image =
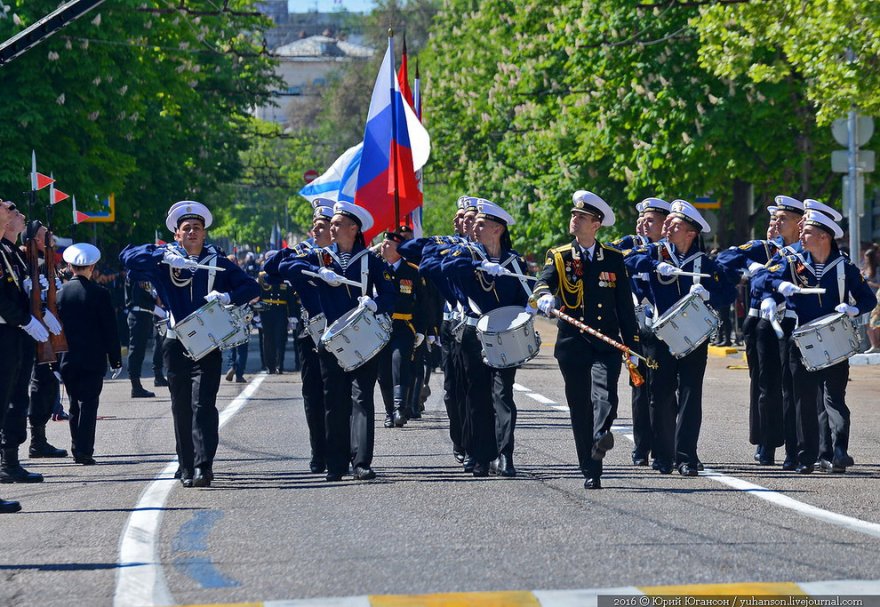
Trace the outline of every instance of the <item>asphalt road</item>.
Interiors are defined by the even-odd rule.
[[[22,513],[0,516],[0,605],[114,605],[136,604],[144,596],[179,604],[235,602],[355,595],[527,589],[564,589],[672,584],[880,579],[880,410],[877,406],[880,375],[876,367],[853,367],[847,396],[854,418],[850,452],[858,463],[844,475],[816,473],[806,477],[755,464],[747,437],[747,374],[741,357],[710,358],[706,379],[700,455],[710,472],[697,478],[666,476],[629,464],[629,388],[622,383],[616,447],[607,455],[602,491],[584,492],[569,424],[560,375],[552,355],[553,326],[542,323],[543,353],[518,371],[517,479],[477,479],[463,473],[452,457],[440,395],[440,375],[435,375],[425,417],[400,429],[383,429],[377,412],[375,481],[330,483],[308,472],[308,446],[298,374],[268,375],[223,429],[212,488],[184,489],[171,480],[153,482],[175,457],[167,390],[154,399],[130,400],[125,379],[105,383],[97,435],[96,467],[81,467],[68,459],[25,461],[26,466],[47,476],[41,485],[0,485],[0,495],[23,502]],[[152,517],[156,533],[134,532],[134,536],[155,546],[158,559],[131,563],[119,555],[131,514]],[[149,487],[169,492],[160,507],[144,507],[142,493]],[[245,385],[223,382],[217,404],[223,409]],[[50,422],[49,437],[56,446],[69,447],[64,423]],[[798,503],[868,523],[807,512]]]

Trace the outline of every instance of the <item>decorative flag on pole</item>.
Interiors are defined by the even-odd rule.
[[[154,245],[159,246],[167,244],[165,241],[160,238],[159,231],[155,229],[154,236]]]
[[[393,42],[389,37],[389,44],[374,87],[365,129],[363,148],[357,180],[355,203],[369,211],[374,219],[374,226],[364,234],[367,241],[384,230],[393,228],[400,219],[422,203],[415,172],[424,166],[430,154],[430,136],[419,121],[410,105],[403,98],[393,65]]]
[[[35,191],[40,190],[52,184],[55,180],[47,176],[37,172],[36,167],[36,162],[35,151],[32,151],[32,165],[31,180],[32,190]]]
[[[413,94],[408,83],[407,58],[407,52],[405,34],[404,32],[401,63],[397,76],[401,92],[404,98],[411,107],[415,108]]]
[[[415,73],[413,99],[413,108],[418,119],[422,123],[422,113],[421,98],[419,65],[417,56]],[[421,238],[423,235],[422,221],[424,205],[424,201],[412,214],[413,232],[415,238]],[[421,168],[417,173],[418,184],[420,192],[424,192],[423,185],[422,172]]]
[[[73,224],[76,225],[88,221],[90,217],[88,214],[80,212],[77,209],[75,196],[73,196],[72,201]]]
[[[353,202],[357,182],[357,178],[363,144],[359,143],[345,151],[331,166],[326,172],[299,190],[299,194],[311,202],[314,198],[321,197],[337,201],[341,200]]]
[[[53,183],[50,187],[50,201],[52,205],[57,204],[62,201],[70,197],[69,195],[55,188]]]

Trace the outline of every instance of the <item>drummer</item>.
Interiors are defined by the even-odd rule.
[[[484,199],[476,199],[477,212],[474,223],[473,232],[476,242],[456,246],[445,255],[441,264],[442,272],[447,275],[463,298],[470,303],[463,320],[465,326],[461,341],[462,378],[465,394],[465,417],[463,425],[463,445],[473,460],[473,476],[487,476],[490,471],[505,477],[514,477],[517,473],[513,459],[515,429],[517,412],[513,397],[513,384],[517,368],[494,369],[483,362],[482,347],[476,332],[476,326],[480,316],[503,306],[521,306],[524,310],[532,290],[523,276],[524,260],[512,249],[508,226],[515,224],[513,217],[497,204]]]
[[[564,307],[567,313],[608,337],[617,341],[622,340],[631,350],[640,351],[640,340],[631,287],[621,253],[613,247],[597,241],[596,236],[601,227],[614,225],[615,219],[612,209],[601,197],[589,191],[579,190],[573,196],[569,230],[574,239],[571,243],[550,249],[534,291],[539,309],[549,317],[552,309]],[[618,404],[617,388],[622,356],[616,348],[560,319],[557,324],[558,334],[554,353],[565,381],[565,393],[569,408],[580,470],[586,479],[584,486],[587,490],[601,489],[602,459],[615,443],[610,428],[616,416]],[[635,365],[639,360],[632,356]]]
[[[347,202],[336,202],[330,224],[331,244],[324,248],[315,248],[301,256],[291,256],[281,261],[278,268],[280,275],[291,282],[298,293],[305,293],[312,281],[317,282],[318,299],[328,327],[351,310],[362,307],[379,314],[390,314],[394,309],[395,289],[389,273],[385,271],[384,262],[366,249],[363,232],[373,227],[373,217],[366,209]],[[374,437],[374,390],[377,378],[378,360],[375,356],[352,372],[343,371],[334,354],[321,344],[318,348],[324,391],[327,481],[340,481],[352,463],[355,480],[372,480],[376,475],[372,468]],[[363,287],[353,287],[342,280],[357,282]],[[320,275],[319,279],[306,275],[304,271]]]
[[[175,242],[159,246],[151,244],[126,246],[119,258],[135,280],[149,280],[155,287],[161,299],[168,306],[170,327],[163,345],[163,356],[168,375],[181,484],[185,487],[208,487],[214,478],[213,463],[219,440],[219,417],[216,405],[222,367],[221,351],[214,350],[199,360],[193,362],[173,332],[173,326],[209,302],[218,301],[222,304],[244,305],[258,297],[260,292],[258,284],[216,247],[205,243],[206,231],[212,224],[212,214],[204,204],[193,201],[182,201],[172,205],[166,218],[166,226],[174,235]],[[213,269],[202,269],[205,265]]]
[[[772,265],[755,281],[764,294],[761,304],[762,315],[769,320],[775,315],[777,303],[784,297],[786,307],[795,313],[800,328],[827,314],[841,313],[853,318],[870,311],[877,303],[877,299],[857,267],[840,252],[835,241],[843,236],[843,230],[826,214],[809,209],[804,215],[801,239],[804,252],[788,255]],[[841,473],[854,463],[848,453],[850,422],[850,412],[845,403],[845,394],[849,373],[848,360],[814,371],[808,371],[793,338],[789,337],[787,343],[797,411],[798,460],[797,473],[812,474],[818,457],[819,441],[817,398],[824,385],[825,394],[822,400],[831,428],[833,448],[830,472]],[[802,294],[801,288],[825,288],[825,294]]]
[[[674,200],[666,224],[667,240],[634,249],[625,256],[625,264],[631,274],[648,273],[647,295],[654,312],[655,321],[672,309],[684,298],[693,295],[716,305],[732,302],[735,291],[720,274],[719,268],[705,253],[700,234],[710,232],[710,226],[694,206],[683,200]],[[702,387],[708,356],[708,340],[682,358],[674,358],[665,342],[653,335],[643,344],[644,354],[658,363],[659,368],[650,372],[652,419],[654,423],[653,468],[664,474],[671,473],[674,465],[682,476],[696,476],[701,465],[697,453],[697,448],[702,416]],[[709,278],[697,276],[679,276],[679,271],[705,275]]]
[[[653,428],[651,422],[649,373],[644,363],[640,360],[638,370],[645,380],[640,386],[632,384],[631,401],[634,447],[631,456],[634,466],[647,466],[652,447]],[[635,205],[639,215],[636,226],[636,234],[623,237],[612,242],[611,246],[625,254],[634,247],[642,246],[661,240],[663,225],[670,211],[670,204],[661,198],[649,197]],[[651,335],[645,324],[644,318],[652,316],[654,311],[646,301],[644,292],[647,288],[646,277],[642,274],[630,276],[630,281],[635,303],[643,305],[641,315],[636,315],[640,322],[639,334],[642,341],[650,339]]]

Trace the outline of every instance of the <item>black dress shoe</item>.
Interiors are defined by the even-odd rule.
[[[499,457],[490,464],[491,471],[498,475],[510,478],[516,476],[517,472],[513,464],[512,456],[503,454],[500,454]]]
[[[47,442],[35,445],[31,443],[28,453],[30,458],[62,458],[67,457],[68,453],[65,449],[59,449]]]
[[[0,483],[38,483],[43,482],[44,478],[41,474],[29,472],[20,465],[9,466],[7,465],[0,469]]]
[[[698,471],[704,471],[704,464],[700,461],[698,461],[696,467]]]
[[[131,398],[151,398],[155,397],[155,393],[147,390],[140,386],[132,387],[131,394]]]
[[[230,382],[232,381],[235,374],[235,370],[234,367],[229,369],[225,375],[225,377],[226,381]]]
[[[403,412],[399,410],[395,410],[393,414],[393,421],[395,427],[402,427],[407,423],[407,419]]]
[[[633,465],[638,466],[648,466],[648,457],[635,452],[632,452],[632,461]]]
[[[459,447],[455,446],[453,448],[453,455],[455,459],[458,463],[463,463],[465,459],[465,454],[464,450]]]
[[[335,472],[328,472],[325,477],[325,480],[329,482],[335,482],[343,480],[343,474]]]
[[[794,471],[797,469],[798,465],[795,459],[790,459],[787,456],[782,465],[782,470],[787,471]]]
[[[373,469],[369,467],[364,467],[358,466],[354,468],[353,475],[356,480],[366,481],[367,480],[372,480],[376,478],[376,474]]]
[[[489,462],[476,462],[472,470],[473,477],[487,477],[489,474]]]
[[[584,488],[587,490],[596,490],[602,488],[600,478],[587,478],[584,483]]]
[[[185,488],[193,488],[193,472],[186,470],[188,471],[182,471],[180,477],[179,477],[181,485]]]
[[[799,474],[811,474],[814,470],[814,465],[807,465],[801,464],[796,467],[795,471]]]
[[[174,479],[180,479],[182,476],[183,470],[179,465],[173,476]]]
[[[603,459],[607,451],[613,448],[614,444],[614,435],[609,431],[602,433],[600,437],[594,441],[591,455],[592,459],[597,461]]]
[[[678,465],[678,469],[679,473],[683,476],[698,476],[699,472],[695,464],[686,463],[682,463]]]
[[[652,465],[653,469],[658,471],[661,474],[671,474],[673,470],[672,464],[667,462],[661,462],[655,461]]]
[[[384,427],[387,428],[391,428],[394,426],[393,415],[391,414],[386,414],[386,416],[384,422]]]
[[[467,455],[466,456],[463,461],[463,468],[464,472],[473,472],[477,463],[476,459],[473,456]]]
[[[763,449],[761,445],[757,445],[756,451],[753,457],[754,461],[760,461],[761,458],[763,454]]]
[[[316,460],[312,460],[309,465],[310,471],[316,474],[324,472],[326,469],[326,464],[322,461]]]
[[[192,482],[194,487],[210,487],[213,478],[213,474],[211,468],[197,466],[194,471]]]
[[[833,467],[836,468],[831,472],[845,472],[845,468],[853,465],[854,461],[846,452],[843,448],[838,447],[834,449],[834,454],[832,460]]]
[[[77,455],[73,458],[75,463],[87,466],[96,465],[96,460],[92,456],[84,455]]]
[[[170,386],[167,380],[164,376],[160,375],[161,376],[157,376],[154,380],[154,386],[157,387],[166,387]]]
[[[16,501],[0,499],[0,513],[12,513],[20,511],[22,509],[20,503]]]

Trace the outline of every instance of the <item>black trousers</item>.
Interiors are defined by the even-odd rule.
[[[749,439],[751,444],[773,449],[784,445],[782,382],[782,359],[779,354],[779,341],[769,321],[750,316],[744,322],[743,329],[750,380],[749,423]]]
[[[70,399],[69,416],[69,425],[71,436],[71,452],[73,456],[93,456],[94,450],[97,415],[99,404],[99,398],[102,391],[104,372],[97,372],[93,370],[84,370],[71,366],[65,366],[62,370],[62,377]]]
[[[819,455],[819,425],[817,400],[821,402],[827,416],[831,433],[833,450],[840,449],[845,453],[848,449],[850,425],[850,412],[845,402],[846,387],[849,375],[849,360],[815,371],[809,371],[805,368],[800,352],[792,339],[788,338],[789,358],[793,379],[795,397],[797,438],[798,442],[797,453],[798,462],[803,465],[814,465]]]
[[[796,403],[790,357],[789,337],[795,328],[795,318],[784,318],[780,323],[785,337],[777,341],[781,366],[782,403],[783,417],[783,431],[786,459],[796,462],[798,448]]]
[[[385,406],[386,414],[391,415],[395,409],[401,410],[405,415],[409,413],[406,406],[407,398],[411,384],[412,360],[415,336],[410,324],[400,320],[393,320],[390,340],[378,355],[378,381]]]
[[[444,374],[443,385],[443,402],[449,421],[449,435],[455,449],[459,450],[463,449],[462,425],[463,395],[458,392],[458,387],[460,383],[459,376],[461,363],[460,356],[460,343],[455,340],[452,329],[454,321],[443,321],[441,325],[440,337],[441,341],[441,366]]]
[[[159,377],[164,375],[163,347],[164,341],[164,337],[159,333],[158,329],[154,324],[154,329],[153,333],[154,337],[154,347],[152,361],[152,368],[154,373],[154,377]]]
[[[178,459],[181,469],[192,472],[195,467],[212,467],[219,440],[219,414],[216,407],[216,399],[220,381],[222,359],[220,350],[214,350],[197,362],[184,355],[185,350],[178,339],[165,339],[164,346],[164,361],[167,370]]]
[[[638,370],[645,380],[641,386],[635,386],[630,380],[631,392],[631,401],[634,448],[633,455],[647,458],[652,453],[653,431],[651,420],[650,395],[650,375],[644,361],[639,361]],[[639,330],[641,344],[653,334],[648,332]]]
[[[286,314],[286,306],[270,305],[260,315],[262,323],[262,331],[263,337],[261,346],[263,351],[263,361],[269,370],[282,370],[285,345],[286,347],[288,320]]]
[[[325,414],[324,399],[324,387],[321,372],[320,360],[313,339],[307,334],[296,337],[295,344],[301,364],[302,394],[306,419],[308,427],[312,461],[319,463],[326,463],[326,456]]]
[[[494,377],[491,369],[482,360],[482,348],[474,326],[466,326],[460,343],[461,363],[461,377],[465,394],[465,408],[462,427],[463,445],[468,454],[474,457],[478,462],[486,465],[499,455],[495,424],[495,410],[493,399]]]
[[[598,351],[585,343],[583,348],[578,348],[576,352],[557,352],[556,356],[564,379],[567,404],[569,408],[579,466],[585,478],[600,478],[602,471],[602,461],[592,460],[592,449],[594,442],[600,434],[609,431],[616,416],[618,401],[617,385],[620,373],[621,359],[620,354],[614,351],[610,352]]]
[[[360,367],[350,372],[343,371],[334,355],[321,345],[318,350],[324,391],[326,445],[326,460],[328,472],[335,474],[347,474],[349,461],[356,467],[370,468],[372,464],[374,444],[375,424],[374,416],[375,412],[374,393],[378,369],[378,358],[375,356]]]
[[[36,353],[34,340],[25,334],[18,343],[19,353],[19,362],[17,372],[13,378],[4,422],[2,428],[2,439],[0,439],[0,446],[4,449],[16,449],[27,440],[27,421],[30,402],[29,390],[30,380]],[[5,348],[6,344],[0,347]]]
[[[644,345],[645,355],[655,359],[659,367],[650,373],[652,424],[655,431],[653,447],[655,458],[658,462],[679,464],[688,463],[696,466],[698,462],[697,448],[702,418],[702,389],[708,355],[708,341],[684,357],[677,359],[670,353],[667,344],[653,336]]]
[[[5,421],[9,408],[14,383],[18,376],[21,364],[23,351],[22,344],[25,340],[26,335],[20,328],[0,323],[0,374],[0,431],[5,427]],[[2,441],[2,431],[0,433],[0,441]]]
[[[52,411],[59,396],[59,383],[52,370],[52,365],[46,364],[34,365],[30,380],[29,391],[29,399],[28,420],[33,427],[45,426],[51,418]]]
[[[515,432],[517,416],[517,411],[514,400],[513,389],[517,368],[506,368],[504,369],[492,369],[492,400],[495,417],[495,430],[496,442],[499,453],[511,457],[515,446]]]
[[[127,317],[127,321],[129,329],[129,354],[127,363],[129,376],[131,380],[139,380],[141,376],[142,367],[145,356],[147,344],[151,335],[154,333],[155,329],[153,322],[153,314],[146,312],[130,312]]]

